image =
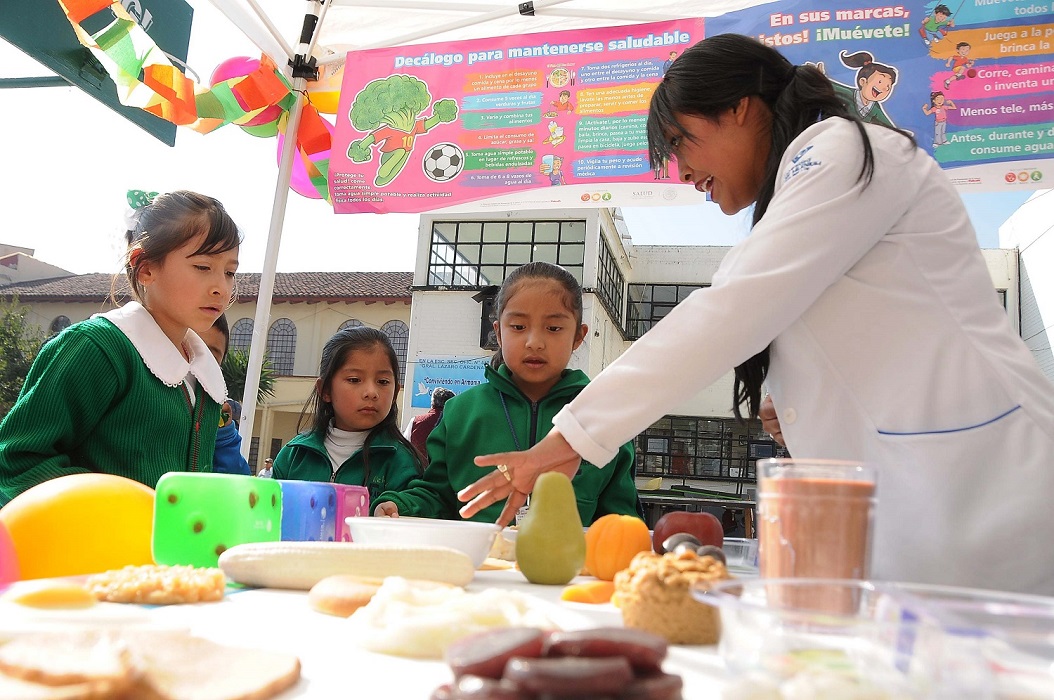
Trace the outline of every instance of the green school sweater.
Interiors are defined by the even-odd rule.
[[[351,455],[334,473],[324,442],[325,437],[323,433],[310,432],[297,435],[284,446],[276,457],[273,464],[273,478],[312,481],[331,482],[349,485],[366,485],[372,502],[384,491],[402,489],[419,474],[414,453],[403,444],[385,435],[376,435],[369,445]],[[368,450],[370,476],[366,484],[364,456]]]
[[[152,374],[129,339],[110,320],[96,317],[73,325],[44,345],[30,369],[15,405],[0,424],[0,507],[25,490],[50,479],[69,474],[92,472],[113,474],[133,479],[153,488],[162,475],[171,471],[211,471],[220,406],[197,384],[193,409],[183,386],[168,387]]]
[[[538,402],[531,402],[513,383],[507,367],[503,365],[497,370],[486,367],[487,382],[454,397],[445,404],[442,417],[426,442],[430,461],[423,476],[413,481],[401,492],[389,491],[380,495],[376,502],[393,501],[398,507],[401,515],[460,520],[457,492],[487,474],[489,470],[475,466],[473,459],[478,455],[529,449],[550,431],[554,415],[588,384],[588,377],[580,370],[565,370],[559,382]],[[601,469],[584,461],[573,481],[581,522],[587,526],[603,515],[614,513],[641,516],[634,478],[634,448],[631,441],[623,445],[613,461]],[[505,504],[501,500],[473,516],[475,521],[494,522]]]

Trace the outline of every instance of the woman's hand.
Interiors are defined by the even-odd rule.
[[[768,433],[775,442],[784,447],[787,447],[782,435],[780,423],[772,399],[767,394],[759,408],[758,416],[762,423],[763,430]]]
[[[461,517],[468,518],[494,503],[507,499],[497,523],[504,526],[511,522],[533,488],[538,475],[548,471],[559,471],[571,478],[577,473],[581,459],[557,430],[553,429],[547,436],[527,451],[502,453],[479,456],[474,459],[476,466],[485,467],[499,466],[498,470],[484,476],[458,493],[458,500],[468,503],[459,510]]]

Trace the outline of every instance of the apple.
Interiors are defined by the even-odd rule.
[[[671,536],[678,533],[689,533],[699,540],[702,545],[713,545],[719,547],[723,547],[724,529],[720,520],[709,512],[672,511],[665,514],[655,524],[653,534],[653,548],[655,552],[662,554],[662,543]]]

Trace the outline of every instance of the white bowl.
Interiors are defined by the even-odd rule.
[[[389,544],[443,546],[462,551],[471,558],[474,567],[479,568],[489,553],[495,537],[501,529],[496,524],[471,521],[460,521],[406,517],[347,517],[346,521],[351,533],[351,541],[362,544]]]

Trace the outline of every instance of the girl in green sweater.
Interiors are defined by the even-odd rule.
[[[319,377],[301,415],[301,425],[310,406],[314,408],[310,429],[294,438],[281,449],[273,464],[273,478],[329,482],[367,486],[372,501],[387,489],[401,489],[422,472],[422,464],[417,452],[398,429],[396,398],[398,392],[399,365],[398,358],[387,336],[378,330],[364,326],[339,330],[326,344],[322,353]]]
[[[133,300],[121,307],[73,325],[45,344],[30,369],[15,405],[0,424],[0,507],[31,487],[58,476],[88,472],[108,473],[134,479],[152,488],[163,474],[170,471],[211,471],[218,421],[227,390],[217,362],[198,334],[207,332],[232,301],[241,235],[219,200],[192,192],[179,191],[162,195],[138,211],[128,238],[125,271]]]
[[[555,414],[587,385],[588,379],[582,371],[566,369],[574,350],[580,346],[589,330],[583,321],[582,290],[577,280],[563,267],[536,261],[515,269],[505,280],[497,296],[495,330],[500,349],[486,370],[487,382],[450,399],[444,406],[444,414],[426,442],[430,462],[423,475],[403,490],[382,493],[375,507],[374,515],[459,519],[457,492],[486,473],[473,464],[475,455],[527,449],[547,434]],[[586,526],[607,513],[642,516],[634,480],[634,453],[632,443],[625,443],[609,465],[601,469],[584,461],[573,481],[581,522]],[[504,500],[477,513],[472,520],[492,522],[498,519]]]

